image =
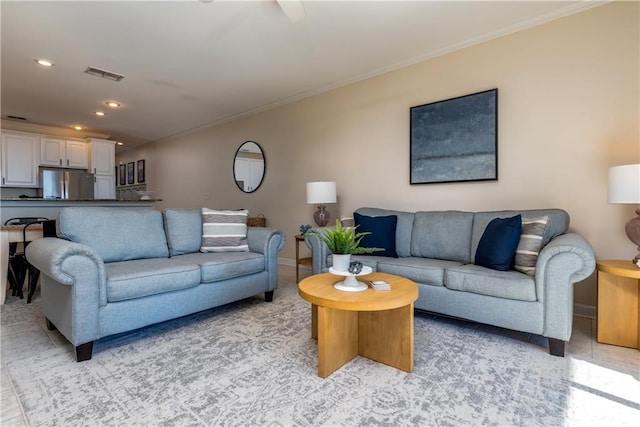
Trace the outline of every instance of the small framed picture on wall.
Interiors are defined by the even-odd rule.
[[[120,186],[126,185],[126,167],[124,164],[120,164],[119,167],[119,185],[122,185]]]
[[[145,160],[143,159],[137,161],[137,182],[140,183],[144,183],[145,181]]]
[[[134,162],[129,162],[127,165],[127,183],[130,184],[134,184],[135,180],[134,169]]]

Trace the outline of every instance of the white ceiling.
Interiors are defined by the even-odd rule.
[[[21,2],[1,0],[1,115],[25,117],[28,122],[67,128],[76,123],[86,126],[89,132],[104,134],[125,143],[124,149],[218,123],[318,93],[595,6],[603,2],[571,1],[567,2],[397,1],[303,1],[306,18],[292,23],[274,0],[254,1],[123,1]],[[120,83],[99,78],[84,73],[88,65],[126,75]],[[34,58],[48,58],[56,64],[51,68],[43,68],[34,62]],[[122,109],[110,110],[104,104],[108,99],[122,102]],[[92,113],[97,110],[106,110],[107,116],[101,119]],[[11,126],[11,121],[3,120],[3,127]]]

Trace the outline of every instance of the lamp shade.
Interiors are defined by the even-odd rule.
[[[631,164],[629,165],[617,166],[609,168],[608,173],[608,203],[632,204],[636,204],[640,203],[640,164]]]
[[[310,182],[306,184],[306,202],[309,204],[313,204],[336,203],[337,199],[336,186],[336,182],[330,182],[322,181],[320,182]]]

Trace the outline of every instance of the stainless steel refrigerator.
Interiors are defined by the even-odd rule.
[[[94,174],[88,172],[85,170],[70,169],[40,168],[40,181],[42,188],[42,198],[79,200],[90,199],[94,199]]]

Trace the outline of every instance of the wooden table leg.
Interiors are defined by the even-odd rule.
[[[312,331],[311,335],[312,339],[317,340],[318,338],[318,306],[314,304],[312,304],[312,310],[311,327]]]
[[[8,232],[2,231],[0,234],[0,276],[0,305],[5,303],[7,288],[7,274],[8,268],[9,246],[9,239]]]
[[[414,309],[413,304],[395,309],[380,311],[359,312],[358,331],[359,354],[368,358],[411,373],[414,367],[414,319],[413,315]]]
[[[358,354],[358,312],[339,310],[320,306],[317,307],[318,313],[318,376],[325,378],[349,361]]]

